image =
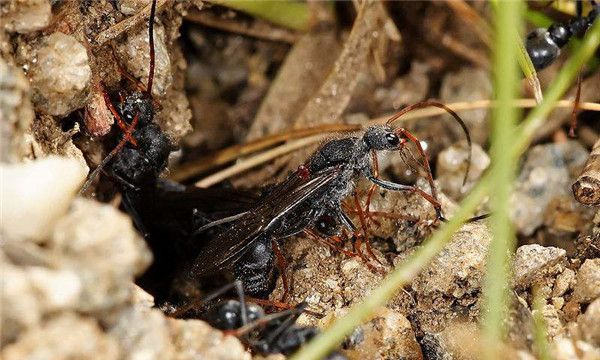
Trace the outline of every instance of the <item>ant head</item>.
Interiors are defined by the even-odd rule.
[[[153,121],[154,109],[152,99],[140,92],[136,92],[127,97],[123,103],[119,105],[119,110],[122,115],[124,122],[131,123],[136,114],[139,116],[139,125],[143,126]]]
[[[407,140],[403,138],[400,138],[396,132],[392,128],[388,126],[372,126],[367,129],[363,137],[363,139],[368,148],[374,150],[395,150],[400,148]]]

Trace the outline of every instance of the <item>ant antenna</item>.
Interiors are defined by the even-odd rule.
[[[149,40],[150,56],[150,60],[148,80],[146,92],[151,97],[154,73],[155,63],[155,59],[154,36],[154,21],[156,14],[156,10],[157,0],[152,0],[149,22]]]
[[[433,101],[423,101],[406,107],[397,113],[393,116],[387,121],[387,125],[391,125],[395,121],[405,114],[412,111],[417,109],[424,108],[432,106],[440,108],[444,110],[450,114],[460,126],[465,134],[468,146],[467,166],[463,180],[462,186],[465,186],[469,175],[472,157],[472,142],[469,131],[465,123],[456,112],[451,109],[445,105],[441,103]]]

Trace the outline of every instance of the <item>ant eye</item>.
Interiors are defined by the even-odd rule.
[[[400,142],[400,141],[397,135],[392,133],[385,134],[387,142],[391,145],[395,146],[399,144]]]

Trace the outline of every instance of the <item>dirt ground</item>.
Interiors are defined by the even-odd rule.
[[[106,103],[103,89],[114,100],[147,85],[150,63],[147,0],[10,0],[0,2],[0,143],[2,214],[0,229],[0,358],[5,359],[282,359],[286,356],[253,354],[242,342],[200,320],[171,318],[154,305],[154,298],[134,283],[155,257],[123,208],[118,188],[107,174],[96,176],[86,194],[78,193],[89,174],[106,157],[120,132]],[[311,18],[301,31],[205,1],[161,1],[155,21],[154,120],[177,148],[170,155],[168,169],[160,176],[187,184],[252,190],[279,182],[300,166],[326,139],[345,136],[408,105],[428,99],[448,104],[493,99],[489,51],[485,34],[460,5],[443,2],[308,2]],[[511,202],[511,212],[518,245],[512,257],[511,310],[504,322],[509,332],[502,346],[505,359],[540,359],[536,341],[536,319],[543,319],[550,356],[554,359],[600,359],[600,218],[596,207],[581,205],[573,195],[572,186],[584,170],[590,174],[590,154],[600,131],[598,112],[580,110],[577,138],[567,137],[572,108],[555,109],[521,160]],[[339,352],[349,359],[479,359],[480,318],[484,310],[482,288],[486,273],[486,255],[493,240],[487,219],[463,225],[446,248],[405,288],[346,339]],[[309,311],[301,315],[297,323],[325,328],[367,297],[391,269],[421,246],[439,225],[430,203],[418,194],[374,190],[364,232],[373,249],[370,255],[363,244],[360,257],[351,242],[328,246],[303,233],[281,242],[290,284],[287,304],[307,303]],[[464,136],[448,114],[404,120],[401,124],[417,136],[428,153],[443,211],[448,218],[489,167],[489,106],[460,112],[473,140],[469,177],[462,183],[469,156]],[[412,152],[406,159],[391,153],[379,157],[379,170],[384,178],[432,191]],[[600,102],[600,70],[592,65],[582,71],[581,102]],[[543,89],[552,81],[570,54],[566,50],[554,64],[537,74]],[[489,24],[490,4],[460,2]],[[362,208],[372,183],[362,178],[353,184]],[[355,225],[363,222],[351,195],[344,203]],[[268,299],[280,302],[284,291],[281,275]],[[536,9],[561,21],[568,16],[549,7]],[[522,97],[534,97],[526,79],[522,81]],[[338,126],[343,132],[334,133],[321,126]],[[477,213],[490,211],[484,201]],[[574,85],[565,98],[575,98]]]

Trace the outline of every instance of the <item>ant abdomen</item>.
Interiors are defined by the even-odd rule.
[[[541,70],[553,63],[560,54],[560,49],[566,45],[573,36],[583,36],[594,21],[598,14],[599,5],[594,5],[586,17],[580,15],[580,9],[577,16],[565,23],[557,23],[553,24],[547,29],[539,28],[529,33],[526,39],[526,49],[536,70]]]
[[[553,63],[560,54],[560,47],[555,43],[547,29],[539,28],[528,34],[526,41],[526,49],[536,70],[541,70]]]

